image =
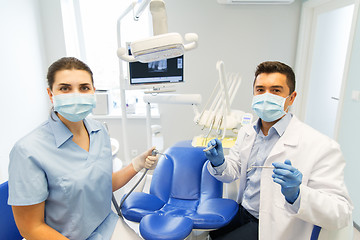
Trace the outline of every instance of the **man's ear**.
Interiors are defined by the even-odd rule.
[[[297,93],[295,90],[291,95],[289,102],[290,107],[293,103],[297,95]]]

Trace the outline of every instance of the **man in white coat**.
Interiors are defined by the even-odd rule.
[[[211,174],[220,181],[228,183],[240,179],[240,186],[237,200],[239,204],[239,211],[232,221],[224,227],[210,233],[211,239],[240,239],[283,240],[310,239],[314,225],[331,230],[343,228],[349,224],[353,207],[344,182],[344,171],[345,163],[339,146],[336,142],[300,121],[293,114],[288,113],[288,109],[293,103],[297,94],[295,90],[295,75],[292,68],[281,62],[263,62],[257,66],[253,88],[253,95],[252,108],[260,119],[252,125],[246,126],[240,129],[235,145],[230,150],[229,155],[224,157],[221,142],[217,139],[211,140],[207,145],[216,147],[205,153],[209,160],[208,169]]]

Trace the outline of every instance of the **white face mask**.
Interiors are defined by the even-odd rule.
[[[93,108],[96,106],[96,102],[95,95],[93,94],[70,93],[68,94],[53,95],[54,110],[68,120],[72,122],[77,122],[82,120],[91,113]]]
[[[252,105],[252,109],[255,111],[259,118],[266,122],[271,122],[275,121],[279,119],[287,113],[284,109],[284,105],[286,100],[289,96],[285,98],[280,96],[275,95],[270,93],[263,93],[265,94],[255,95],[253,98]]]

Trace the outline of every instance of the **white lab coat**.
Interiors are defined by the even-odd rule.
[[[293,116],[286,130],[283,135],[274,146],[264,164],[269,167],[274,162],[283,162],[287,159],[291,160],[293,166],[303,173],[303,177],[299,197],[293,205],[287,203],[281,192],[281,186],[273,181],[272,177],[273,171],[268,169],[263,169],[261,175],[259,225],[259,240],[283,240],[310,239],[311,234],[314,224],[326,229],[338,229],[346,226],[351,218],[352,206],[344,181],[344,172],[345,162],[338,144],[334,141],[303,123]],[[232,182],[240,177],[240,186],[237,201],[241,204],[245,188],[247,164],[256,135],[253,125],[249,125],[240,129],[236,143],[225,158],[226,169],[220,174],[208,163],[208,168],[210,173],[219,180],[223,182]]]

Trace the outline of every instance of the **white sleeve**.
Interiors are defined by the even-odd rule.
[[[213,167],[209,162],[207,167],[209,172],[218,180],[223,182],[228,183],[232,182],[236,180],[240,177],[241,170],[240,151],[241,145],[245,135],[245,132],[241,129],[240,129],[234,146],[230,149],[229,153],[226,157],[225,155],[225,160],[223,164],[219,166],[215,167]]]
[[[318,158],[307,183],[300,185],[300,203],[299,208],[295,216],[305,221],[310,222],[327,229],[337,229],[347,226],[350,218],[353,207],[344,182],[344,175],[345,161],[337,143],[331,140],[330,144],[326,144],[319,146]]]

